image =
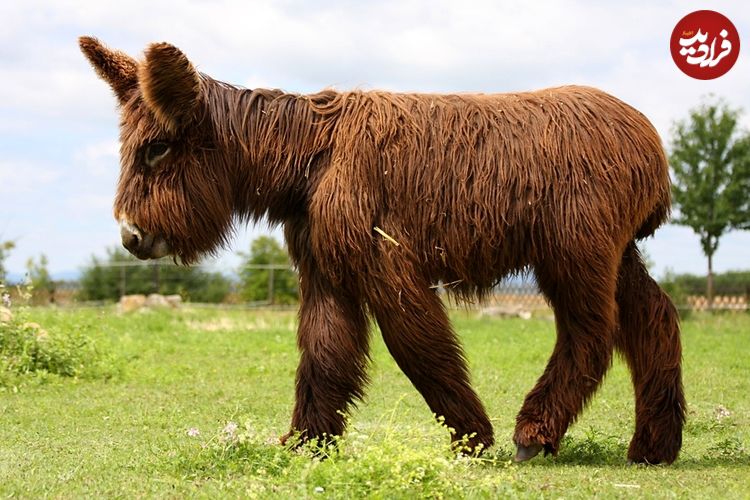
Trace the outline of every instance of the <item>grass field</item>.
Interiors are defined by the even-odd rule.
[[[94,342],[97,368],[69,378],[41,373],[7,378],[0,386],[0,497],[200,496],[371,497],[634,497],[749,498],[750,486],[750,315],[697,316],[683,323],[684,379],[689,407],[683,450],[674,466],[626,466],[626,450],[633,427],[633,398],[627,370],[618,358],[593,403],[568,432],[558,457],[537,458],[521,465],[511,463],[513,422],[524,396],[541,373],[554,341],[554,323],[545,319],[521,320],[477,319],[473,312],[454,313],[454,323],[464,342],[476,386],[495,425],[497,444],[480,459],[457,458],[449,452],[447,432],[434,422],[424,402],[399,371],[376,335],[367,401],[352,415],[348,434],[326,460],[315,459],[309,451],[293,453],[278,446],[277,437],[286,431],[292,410],[296,361],[295,313],[204,310],[165,311],[117,315],[113,309],[62,311],[35,309],[27,315],[53,334],[73,331]]]

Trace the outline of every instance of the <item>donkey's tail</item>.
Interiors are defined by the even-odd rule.
[[[667,203],[659,203],[656,207],[647,217],[636,232],[635,238],[639,240],[651,236],[655,233],[656,229],[668,220],[670,213],[670,203],[668,198]]]

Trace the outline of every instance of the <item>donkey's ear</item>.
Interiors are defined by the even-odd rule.
[[[147,104],[152,110],[159,121],[170,131],[176,131],[188,124],[193,119],[200,99],[201,81],[198,73],[188,59],[178,48],[166,43],[157,43],[149,46],[145,53],[145,61],[139,66],[138,77],[142,94]]]
[[[137,87],[137,75],[138,65],[136,60],[122,52],[109,49],[93,37],[83,36],[79,38],[79,46],[99,76],[111,86],[120,103],[124,102],[132,91]]]

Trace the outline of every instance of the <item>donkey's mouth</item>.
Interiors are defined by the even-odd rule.
[[[163,236],[147,233],[139,228],[137,225],[131,223],[124,219],[120,219],[120,230],[123,246],[132,254],[141,260],[156,259],[166,256],[172,253],[170,246]]]

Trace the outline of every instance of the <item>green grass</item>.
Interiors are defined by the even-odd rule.
[[[457,458],[449,452],[447,431],[434,422],[424,402],[397,368],[376,336],[368,398],[353,415],[338,450],[289,451],[277,445],[277,437],[287,431],[293,400],[296,358],[294,313],[203,310],[118,315],[111,309],[68,311],[36,309],[29,315],[51,333],[75,330],[94,344],[110,367],[100,367],[100,376],[18,376],[0,387],[0,497],[192,496],[375,497],[693,497],[748,498],[750,487],[750,315],[695,316],[683,323],[684,379],[689,407],[682,454],[674,466],[626,466],[626,452],[633,426],[633,398],[627,370],[618,359],[590,407],[568,432],[558,457],[537,458],[522,465],[511,464],[513,421],[524,397],[542,371],[555,339],[551,321],[478,319],[469,313],[455,313],[454,319],[471,363],[474,382],[494,422],[497,444],[480,459]],[[223,431],[230,421],[239,425],[231,434]]]

